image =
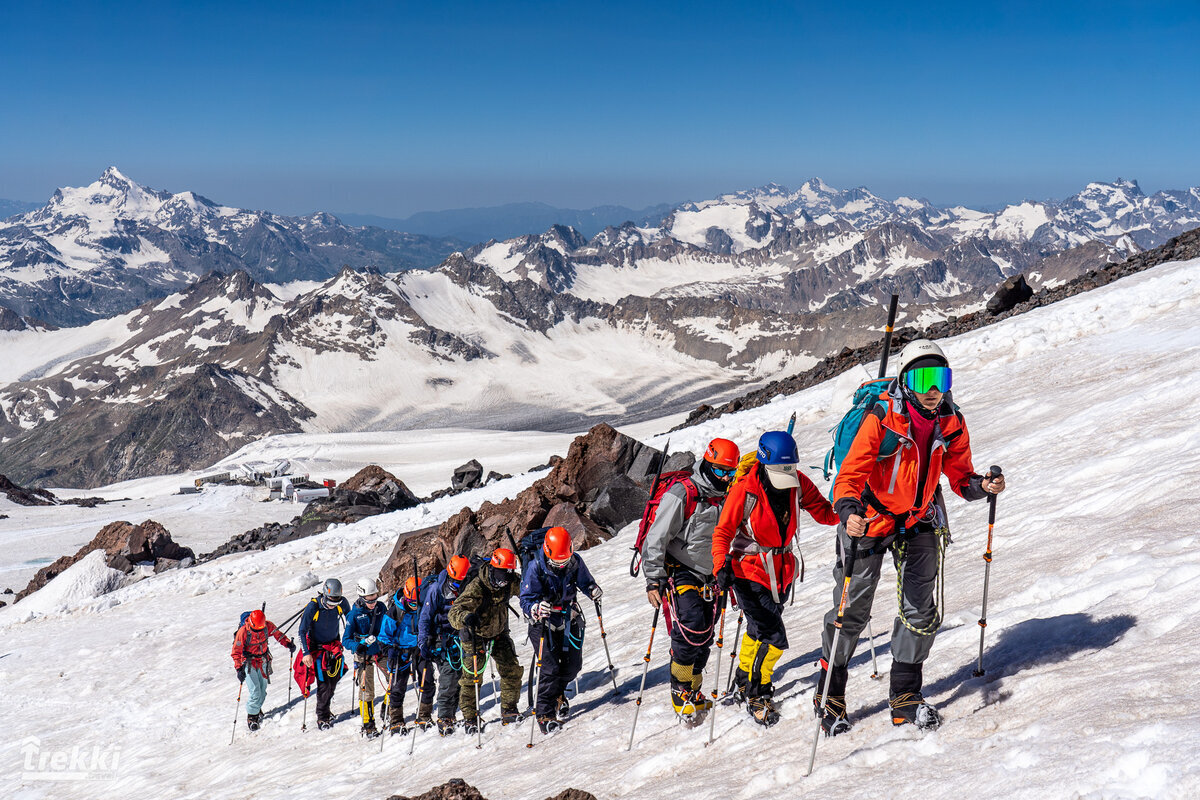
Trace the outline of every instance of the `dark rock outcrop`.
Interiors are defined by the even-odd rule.
[[[16,601],[43,587],[52,579],[94,550],[103,550],[109,567],[130,574],[138,564],[153,564],[155,572],[192,564],[195,557],[191,549],[174,542],[169,531],[159,523],[148,520],[138,525],[123,521],[115,521],[103,527],[89,543],[78,550],[74,555],[61,557],[36,573],[24,590],[17,594]]]
[[[461,779],[455,778],[422,794],[413,796],[401,795],[392,795],[387,800],[488,800],[478,790]],[[546,800],[598,800],[595,796],[588,792],[572,788],[568,788]]]
[[[987,312],[993,316],[1011,309],[1017,305],[1030,299],[1033,295],[1033,290],[1026,281],[1024,274],[1019,274],[1009,278],[1001,284],[986,306]]]
[[[16,485],[4,475],[0,475],[0,493],[16,504],[26,506],[46,506],[55,505],[59,502],[53,493],[44,489],[29,489]]]
[[[473,459],[453,471],[451,482],[451,489],[458,491],[473,489],[483,484],[483,467],[477,460]]]
[[[515,546],[531,529],[558,524],[572,532],[575,549],[584,550],[611,537],[620,528],[639,517],[649,496],[648,487],[662,460],[662,453],[622,434],[607,424],[599,424],[572,442],[566,459],[560,459],[550,473],[513,498],[497,503],[486,502],[476,511],[467,507],[438,527],[432,535],[427,531],[402,534],[380,574],[381,589],[390,590],[411,574],[414,556],[423,575],[441,568],[452,554],[488,555],[496,546]]]

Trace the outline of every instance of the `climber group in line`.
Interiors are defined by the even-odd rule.
[[[965,501],[993,497],[1006,489],[998,467],[983,475],[974,470],[968,426],[951,396],[952,370],[943,350],[929,340],[916,340],[900,351],[897,376],[864,383],[839,428],[826,466],[837,470],[828,500],[800,469],[797,444],[789,431],[766,431],[745,457],[730,439],[713,438],[694,469],[657,475],[639,530],[631,575],[644,568],[646,598],[655,611],[652,633],[661,611],[670,634],[670,703],[681,720],[694,726],[711,711],[720,686],[707,693],[702,683],[721,621],[736,608],[739,634],[726,702],[742,704],[754,722],[769,727],[780,719],[774,696],[780,658],[790,644],[783,611],[805,569],[794,547],[802,510],[818,525],[836,527],[833,603],[821,626],[822,657],[813,707],[826,736],[850,731],[846,702],[848,665],[869,620],[885,554],[896,564],[898,607],[892,630],[889,705],[893,724],[932,729],[942,724],[939,712],[923,694],[923,668],[943,617],[940,585],[949,531],[940,477]],[[333,691],[352,660],[363,734],[407,733],[403,704],[410,681],[418,698],[414,725],[450,736],[459,725],[470,736],[481,730],[480,696],[485,670],[499,673],[499,723],[507,726],[523,721],[519,701],[524,673],[509,626],[513,616],[525,622],[533,656],[529,703],[541,733],[555,732],[571,715],[567,689],[580,673],[586,626],[580,598],[592,599],[599,618],[601,591],[563,527],[528,532],[514,550],[499,547],[486,561],[455,555],[440,573],[421,579],[415,574],[386,598],[371,578],[359,580],[357,602],[349,606],[335,578],[300,612],[295,677],[306,699],[315,681],[317,726],[331,726]],[[249,727],[257,729],[270,672],[269,636],[294,651],[297,646],[257,611],[244,615],[232,651],[239,679],[250,680]],[[376,676],[387,715],[380,726],[375,718]]]

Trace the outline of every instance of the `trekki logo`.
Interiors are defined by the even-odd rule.
[[[19,748],[23,758],[24,770],[22,780],[35,780],[66,781],[108,779],[115,777],[120,761],[120,746],[114,745],[88,747],[76,745],[68,749],[43,749],[41,741],[35,736],[23,739]]]

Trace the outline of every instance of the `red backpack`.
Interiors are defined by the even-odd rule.
[[[663,473],[659,476],[651,497],[645,507],[641,519],[630,565],[630,576],[636,578],[640,571],[646,535],[654,520],[657,510],[662,498],[668,490],[678,483],[682,483],[685,489],[685,519],[694,513],[699,500],[699,491],[692,480],[692,472],[688,470],[677,470],[671,472]]]

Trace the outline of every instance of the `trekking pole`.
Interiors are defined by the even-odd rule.
[[[890,300],[887,324],[885,330],[885,335],[882,347],[879,373],[878,378],[884,378],[886,375],[886,370],[889,358],[890,346],[893,334],[899,296],[896,294],[892,294]]]
[[[390,709],[391,697],[395,676],[399,665],[397,661],[396,668],[388,672],[389,677],[387,692],[385,696],[383,705],[386,711],[385,726],[390,729]],[[387,736],[381,734],[380,739],[381,741],[380,748],[381,755],[383,751],[383,743]],[[389,659],[388,667],[393,667]],[[403,720],[401,720],[401,726],[403,726]],[[390,730],[387,732],[390,736]]]
[[[601,606],[599,600],[594,600],[595,606],[600,632],[606,655],[607,665],[614,688],[614,694],[619,694],[619,690],[617,684],[615,676],[616,669],[612,663],[610,651],[606,638],[606,632],[603,625]],[[576,692],[578,695],[578,686]]]
[[[237,704],[235,707],[235,715],[233,723],[233,729],[231,733],[231,738],[230,745],[232,745],[235,737],[238,718],[240,714],[240,701],[242,690],[244,683],[239,682],[239,688],[237,700]]]
[[[426,669],[431,668],[428,662],[421,661],[421,665],[417,701],[419,716],[423,693],[423,688],[426,676]],[[415,740],[420,729],[414,722],[414,729],[411,735],[409,755],[412,756],[415,746]],[[415,670],[417,663],[418,652],[412,658],[412,662]]]
[[[822,694],[822,700],[819,710],[810,757],[810,761],[807,770],[803,775],[807,777],[812,771],[822,728],[821,724],[826,708],[830,683],[833,670],[833,663],[836,656],[838,643],[842,632],[845,607],[847,603],[851,578],[858,547],[858,538],[853,536],[850,540],[850,551],[846,560],[845,565],[842,590],[835,621],[835,630],[829,655]]]
[[[740,632],[743,620],[743,614],[740,610],[737,625],[730,656],[731,662],[730,673],[725,694],[728,695],[732,692],[734,683],[735,673],[734,665],[738,650],[738,645],[740,642]]]
[[[478,637],[473,629],[471,633],[472,639],[473,681],[475,692],[477,742],[476,749],[482,749],[482,731],[483,723],[480,705],[480,699],[481,671],[478,666]]]
[[[534,720],[531,726],[530,742],[527,744],[527,748],[533,748],[534,735],[537,727],[536,705],[539,688],[542,659],[546,637],[546,627],[547,623],[543,622],[542,627],[536,664],[537,668],[534,674],[534,699],[533,712]]]
[[[980,677],[984,675],[985,671],[983,666],[984,638],[986,626],[987,603],[990,575],[990,568],[992,561],[992,549],[993,529],[995,521],[997,495],[991,494],[988,499],[989,507],[988,533],[986,550],[983,556],[985,563],[985,575],[981,615],[978,623],[980,627],[980,640],[978,666],[973,672],[974,677]],[[1001,467],[993,465],[989,469],[988,478],[999,477],[1002,473]]]
[[[498,703],[500,696],[497,681],[496,672],[494,668],[494,659],[488,661],[489,667],[489,671],[493,688],[493,693],[494,701]]]
[[[715,715],[717,708],[720,664],[723,645],[723,632],[727,602],[727,596],[726,592],[721,592],[719,601],[721,608],[721,616],[716,645],[717,649],[716,670],[712,694],[713,706],[710,712],[709,738],[705,745],[709,745],[714,741],[715,721]]]
[[[643,673],[635,708],[635,713],[629,742],[627,747],[627,751],[631,750],[634,738],[637,720],[644,691],[645,683],[650,661],[653,642],[660,611],[660,607],[656,607],[653,618],[650,637],[647,650],[644,659],[644,664]]]
[[[882,677],[879,673],[876,657],[876,653],[873,640],[873,631],[872,631],[870,619],[868,619],[867,626],[867,630],[873,671],[870,677],[873,679],[879,679]]]

